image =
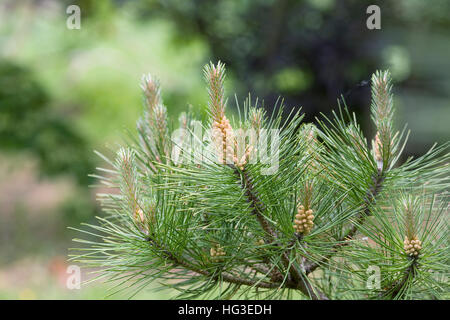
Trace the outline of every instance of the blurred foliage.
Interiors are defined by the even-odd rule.
[[[188,37],[202,38],[209,46],[214,60],[223,59],[236,81],[240,96],[246,96],[247,91],[264,99],[266,108],[272,108],[276,100],[282,95],[288,108],[301,106],[306,113],[306,120],[311,121],[321,112],[327,113],[336,104],[336,97],[342,95],[352,110],[365,115],[364,130],[371,130],[368,124],[368,106],[370,90],[367,85],[368,76],[377,69],[390,68],[400,94],[397,103],[400,109],[407,107],[413,111],[425,107],[416,103],[405,105],[404,96],[416,96],[428,99],[427,108],[431,108],[439,118],[450,116],[444,105],[450,110],[449,75],[443,70],[448,70],[449,64],[447,55],[450,26],[450,2],[446,0],[437,0],[432,3],[418,0],[395,0],[382,1],[360,0],[249,0],[242,1],[226,0],[211,1],[205,0],[148,0],[140,2],[138,13],[144,21],[162,16],[177,25],[177,41],[186,41]],[[407,153],[421,154],[426,149],[418,144],[432,140],[445,141],[450,129],[438,129],[431,135],[412,113],[403,109],[402,117],[415,126],[414,130],[420,133],[420,143],[412,144]],[[374,3],[381,7],[381,30],[368,30],[366,26],[366,8]],[[421,56],[414,53],[429,47],[437,48],[446,47]],[[436,91],[443,83],[447,83],[445,91]]]
[[[69,121],[65,119],[63,114],[59,115],[49,108],[49,97],[43,88],[34,78],[31,72],[25,68],[11,62],[0,60],[0,149],[29,151],[38,158],[41,172],[48,175],[67,174],[73,174],[80,183],[86,184],[88,180],[87,176],[93,169],[91,152],[87,147],[87,143],[71,125]]]
[[[95,209],[92,204],[93,200],[90,195],[86,190],[77,190],[62,203],[60,210],[62,217],[62,221],[64,226],[71,226],[80,224],[81,222],[90,221],[94,216],[97,213]],[[62,231],[66,233],[66,230]]]
[[[66,28],[66,7],[63,1],[49,1],[44,4],[33,1],[24,1],[18,2],[7,0],[8,5],[4,11],[0,3],[0,55],[15,61],[31,69],[39,82],[51,96],[51,107],[56,111],[68,113],[73,126],[87,138],[91,149],[103,149],[106,143],[112,144],[123,138],[123,128],[132,129],[142,109],[142,101],[139,85],[142,74],[151,73],[158,76],[165,87],[163,98],[171,114],[177,114],[190,103],[195,108],[200,109],[206,96],[202,77],[197,74],[197,70],[208,60],[207,55],[208,48],[205,43],[194,38],[182,43],[173,42],[174,27],[171,22],[160,18],[155,18],[148,21],[139,21],[131,8],[124,8],[117,6],[111,1],[66,1],[66,4],[79,4],[82,12],[80,30],[70,30]],[[130,7],[134,8],[134,3],[129,3]]]
[[[372,1],[347,1],[323,0],[319,1],[267,0],[241,1],[226,0],[214,1],[196,0],[192,1],[169,0],[165,1],[147,1],[147,10],[144,19],[150,19],[157,15],[163,14],[178,25],[178,36],[182,38],[201,35],[210,46],[213,56],[217,59],[222,59],[240,82],[241,94],[245,96],[247,91],[265,99],[267,108],[271,108],[281,94],[285,100],[288,107],[301,106],[305,109],[309,121],[321,111],[328,111],[336,102],[337,97],[368,77],[379,65],[376,57],[372,55],[370,48],[376,34],[366,29],[365,22],[365,10]],[[367,95],[358,95],[352,102],[352,108],[367,108]]]
[[[9,62],[4,61],[0,61],[0,98],[1,104],[0,143],[3,148],[23,147],[35,132],[36,120],[48,102],[48,97],[41,87],[24,68]]]

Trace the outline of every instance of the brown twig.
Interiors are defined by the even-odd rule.
[[[174,264],[188,270],[201,275],[209,277],[214,277],[217,281],[219,278],[219,276],[205,270],[197,268],[187,261],[179,258],[171,252],[160,245],[153,239],[150,236],[147,240],[153,245],[161,251],[167,259],[171,260]],[[277,288],[281,285],[278,283],[272,283],[260,281],[245,279],[232,275],[222,273],[221,276],[222,280],[229,283],[243,285],[252,286],[262,288]]]

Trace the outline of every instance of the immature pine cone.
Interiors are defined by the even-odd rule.
[[[313,221],[314,217],[313,212],[311,209],[305,211],[304,205],[300,205],[298,208],[298,212],[295,216],[293,228],[299,233],[301,233],[306,234],[310,232],[313,227],[314,223]]]
[[[418,256],[422,247],[422,242],[415,237],[413,237],[410,239],[407,238],[409,237],[405,237],[404,244],[404,249],[407,255],[412,256]]]

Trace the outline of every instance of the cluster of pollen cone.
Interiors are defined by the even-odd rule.
[[[303,205],[299,205],[298,208],[297,214],[295,215],[294,224],[293,226],[296,231],[296,232],[306,234],[310,232],[314,225],[313,219],[314,220],[313,210],[311,209],[305,210],[305,208]]]
[[[253,146],[249,146],[246,150],[243,156],[239,160],[237,156],[233,156],[233,160],[236,166],[237,166],[242,170],[244,170],[244,167],[247,162],[247,160],[250,156],[250,154],[253,150]]]
[[[412,256],[418,256],[422,247],[422,242],[415,237],[413,237],[410,239],[407,237],[405,237],[404,244],[404,249],[407,255]]]
[[[218,152],[219,162],[223,163],[224,162],[230,162],[234,153],[233,144],[231,143],[231,139],[233,135],[233,130],[230,124],[228,119],[224,116],[218,121],[213,121],[212,128],[213,140],[218,148]]]
[[[227,118],[224,115],[221,120],[213,122],[212,127],[213,140],[218,148],[218,157],[220,163],[233,163],[242,170],[248,159],[253,148],[251,146],[247,148],[243,156],[239,159],[236,154],[234,146],[235,146],[235,141],[233,135],[233,130]]]
[[[216,245],[216,246],[211,248],[210,250],[210,254],[213,259],[216,260],[217,260],[226,255],[225,251],[224,250],[220,245]]]

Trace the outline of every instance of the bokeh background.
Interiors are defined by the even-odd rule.
[[[278,98],[282,96],[287,109],[302,107],[309,122],[321,113],[329,114],[341,95],[349,107],[357,113],[369,138],[374,134],[369,120],[370,90],[368,82],[374,70],[389,68],[394,79],[398,124],[407,123],[412,132],[405,155],[421,155],[435,142],[447,142],[450,136],[450,2],[446,0],[345,1],[335,0],[217,0],[146,0],[142,1],[108,0],[59,1],[55,0],[1,0],[0,5],[0,299],[103,299],[108,293],[104,284],[94,283],[73,291],[66,288],[68,248],[76,245],[70,240],[79,235],[66,227],[94,221],[94,216],[101,214],[94,195],[100,190],[89,176],[102,162],[92,150],[110,154],[123,139],[125,130],[133,129],[142,109],[142,99],[139,85],[141,74],[149,72],[159,77],[163,87],[163,98],[172,117],[189,106],[200,112],[205,109],[207,96],[202,77],[202,66],[210,61],[223,60],[227,66],[227,84],[230,109],[235,106],[234,92],[241,103],[250,92],[264,102],[264,107],[270,111]],[[81,9],[81,30],[69,30],[66,26],[66,7],[76,3]],[[368,30],[366,9],[372,3],[381,7],[381,30]],[[135,298],[167,298],[171,293],[155,293],[145,290]],[[91,276],[83,272],[83,281]],[[119,294],[113,298],[125,298]]]

